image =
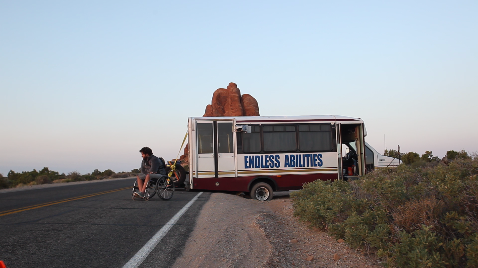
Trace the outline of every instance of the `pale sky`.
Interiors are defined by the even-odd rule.
[[[402,152],[414,151],[421,154],[430,149],[435,156],[443,157],[447,150],[478,152],[477,104],[478,96],[478,1],[149,1],[0,1],[0,173],[6,176],[9,170],[19,172],[48,167],[54,171],[89,173],[96,169],[102,170],[127,171],[140,166],[139,148],[150,146],[156,155],[169,159],[175,158],[187,128],[187,117],[202,116],[216,89],[235,81],[243,94],[250,94],[258,100],[261,115],[339,115],[363,118],[367,129],[366,141],[380,152],[400,145]]]

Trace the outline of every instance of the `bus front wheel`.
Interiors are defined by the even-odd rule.
[[[260,201],[268,201],[272,199],[273,197],[273,192],[272,188],[268,183],[260,182],[259,182],[252,187],[250,194],[251,198],[256,199]]]

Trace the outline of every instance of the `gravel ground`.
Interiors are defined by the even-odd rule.
[[[323,232],[309,228],[294,217],[292,205],[288,193],[280,195],[269,202],[260,202],[232,194],[220,193],[214,193],[203,207],[195,228],[187,243],[182,256],[176,260],[174,267],[294,267],[382,267],[372,256],[366,256],[357,251],[350,248],[342,241],[337,241]]]

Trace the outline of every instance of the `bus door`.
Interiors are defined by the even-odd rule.
[[[197,149],[197,160],[196,173],[198,178],[208,178],[231,177],[236,177],[235,158],[235,145],[233,127],[233,120],[228,121],[202,121],[197,123]]]
[[[364,129],[364,125],[363,123],[361,124],[356,126],[356,134],[357,132],[356,141],[358,160],[358,175],[362,176],[365,175],[365,146],[364,135],[365,137]]]
[[[342,146],[341,131],[340,124],[337,124],[337,122],[335,126],[336,130],[336,138],[337,148],[338,166],[337,164],[338,170],[338,180],[343,179],[343,173],[342,166],[343,166],[342,162],[343,158],[342,153]]]
[[[361,176],[365,174],[365,158],[364,129],[363,124],[342,124],[338,128],[338,144],[341,144],[338,147],[338,156],[341,157],[343,153],[347,151],[347,153],[344,158],[339,159],[339,178],[351,177]],[[353,174],[349,175],[349,168],[353,168]]]
[[[233,125],[234,127],[233,121],[217,121],[217,160],[216,177],[236,177],[235,150],[235,136]]]

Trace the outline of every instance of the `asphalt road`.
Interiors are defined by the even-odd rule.
[[[0,260],[3,260],[8,268],[21,267],[122,267],[180,210],[199,193],[176,190],[173,197],[170,201],[164,201],[155,196],[151,201],[132,201],[131,196],[131,188],[135,179],[107,180],[99,182],[19,191],[0,192]],[[203,205],[209,198],[210,193],[203,193],[166,234],[139,267],[170,267],[181,254],[187,240],[194,227],[196,219]]]

